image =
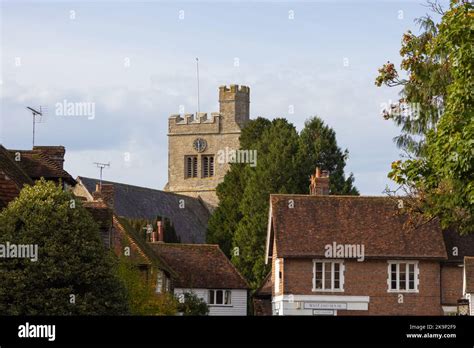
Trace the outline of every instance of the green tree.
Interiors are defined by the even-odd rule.
[[[428,219],[439,218],[443,227],[454,226],[462,233],[474,232],[474,80],[473,76],[474,66],[474,55],[473,4],[463,1],[452,1],[449,10],[444,13],[440,24],[437,25],[437,35],[431,39],[428,45],[428,55],[445,57],[443,63],[448,71],[450,78],[443,101],[444,111],[435,126],[425,132],[426,140],[421,155],[404,161],[394,162],[389,176],[412,193],[415,199],[410,211],[417,213]]]
[[[38,245],[38,259],[35,263],[29,259],[19,258],[0,258],[0,313],[8,315],[117,315],[129,313],[125,288],[116,274],[116,263],[111,253],[107,252],[101,241],[98,227],[89,213],[81,205],[80,201],[76,201],[71,193],[63,191],[60,185],[42,180],[31,186],[25,186],[18,197],[0,213],[0,244]]]
[[[129,307],[131,315],[175,315],[177,312],[177,306],[178,304],[174,296],[168,293],[157,294],[152,283],[147,281],[136,266],[126,258],[122,257],[119,263],[118,274],[120,278],[124,283],[127,290]]]
[[[242,198],[239,204],[239,209],[243,217],[237,225],[232,245],[238,249],[238,254],[232,254],[232,261],[249,282],[253,289],[257,287],[268,271],[264,263],[266,228],[268,221],[269,195],[273,193],[298,193],[299,180],[298,175],[299,170],[298,153],[298,134],[294,126],[284,119],[273,119],[271,127],[265,129],[260,138],[255,144],[258,155],[258,162],[255,168],[248,167]]]
[[[234,235],[237,227],[238,222],[242,219],[242,213],[240,212],[239,205],[242,198],[244,188],[246,184],[245,174],[249,169],[247,165],[234,163],[230,165],[230,169],[227,173],[224,181],[217,186],[216,192],[219,199],[219,206],[214,212],[209,221],[207,235],[207,243],[218,244],[223,252],[230,258]],[[260,117],[250,121],[242,131],[240,138],[240,145],[241,149],[256,150],[256,145],[265,129],[271,127],[272,123],[267,119]]]
[[[198,297],[195,293],[189,292],[184,292],[178,300],[179,301],[178,308],[178,312],[183,313],[184,316],[204,316],[209,314],[209,308],[206,302],[202,299]]]
[[[403,36],[400,54],[402,59],[400,67],[400,74],[393,63],[388,62],[381,67],[375,82],[377,86],[401,87],[400,98],[398,102],[388,106],[383,113],[385,119],[393,121],[397,126],[401,127],[401,134],[394,139],[399,147],[414,155],[421,155],[427,132],[435,127],[443,111],[447,88],[452,79],[446,52],[440,51],[435,53],[431,49],[431,44],[438,35],[438,28],[430,14],[416,20],[422,32],[417,35],[408,30]],[[444,14],[441,6],[435,2],[429,2],[432,12],[436,15]],[[407,75],[406,79],[400,76]]]
[[[316,167],[329,171],[330,175],[330,190],[331,194],[344,195],[358,195],[359,193],[356,187],[354,187],[354,178],[352,173],[346,178],[344,172],[345,167],[348,156],[348,150],[342,151],[339,147],[337,143],[335,131],[325,124],[323,120],[317,117],[314,117],[307,120],[303,129],[300,134],[300,140],[299,155],[301,159],[301,173],[299,177],[301,180],[301,188],[300,192],[308,193],[310,175],[314,173]]]

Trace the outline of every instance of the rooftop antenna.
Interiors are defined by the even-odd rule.
[[[33,129],[32,140],[33,148],[35,145],[35,127],[37,120],[36,122],[36,117],[39,116],[40,118],[38,122],[39,123],[41,122],[41,118],[43,115],[43,111],[41,106],[39,107],[39,111],[28,106],[27,109],[31,111],[32,113],[33,125]]]
[[[107,163],[94,162],[94,163],[100,170],[100,176],[99,187],[101,192],[102,186],[102,173],[104,168],[106,167],[110,167],[110,163],[111,162]]]
[[[197,113],[199,113],[195,116],[199,117],[200,107],[200,98],[199,81],[199,59],[198,57],[194,58],[196,59],[197,77]]]

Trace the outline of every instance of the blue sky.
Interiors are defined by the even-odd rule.
[[[414,19],[428,13],[423,1],[261,1],[188,1],[182,2],[160,1],[131,2],[127,1],[89,1],[80,3],[69,1],[1,1],[1,63],[0,143],[9,148],[30,148],[32,128],[27,106],[46,106],[49,112],[36,129],[38,145],[63,145],[67,148],[65,168],[74,176],[99,176],[93,162],[111,162],[111,167],[104,170],[105,179],[162,189],[167,181],[167,117],[183,109],[188,114],[196,111],[195,56],[200,60],[201,111],[210,112],[218,111],[218,85],[245,84],[251,87],[251,117],[285,117],[300,130],[308,117],[318,115],[336,131],[339,146],[349,149],[347,172],[354,172],[357,187],[364,195],[379,195],[390,182],[386,177],[391,162],[401,156],[392,139],[400,131],[380,115],[381,105],[397,99],[398,89],[376,88],[374,82],[378,68],[388,60],[398,63],[401,35],[409,29],[417,31]],[[55,105],[64,101],[95,103],[95,118],[56,115]]]

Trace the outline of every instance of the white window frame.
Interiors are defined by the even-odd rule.
[[[280,281],[281,283],[280,274],[281,270],[280,263],[281,261],[278,257],[275,261],[275,293],[279,293],[280,291]]]
[[[228,289],[209,289],[208,294],[208,304],[209,306],[218,307],[232,307],[232,290]],[[225,295],[228,291],[229,295],[229,297],[230,303],[226,304],[224,303],[220,304],[216,304],[215,302],[217,295],[216,297],[216,292],[218,291],[222,291],[222,295],[223,303],[225,300]],[[212,302],[211,300],[211,292],[215,293],[214,294],[214,298]]]
[[[344,276],[345,268],[344,261],[342,260],[318,259],[314,259],[313,262],[313,267],[312,290],[314,292],[344,292]],[[316,263],[323,263],[322,272],[322,289],[316,288]],[[329,289],[324,288],[325,284],[325,270],[326,264],[331,264],[331,288]],[[339,279],[340,287],[337,289],[334,288],[334,279],[335,281],[334,272],[335,274],[334,268],[334,264],[339,264],[339,271],[340,277]]]
[[[419,261],[402,260],[398,260],[394,261],[391,260],[386,263],[388,263],[388,271],[387,288],[387,292],[392,293],[419,293]],[[400,289],[400,266],[405,264],[405,271],[406,277],[405,279],[406,289]],[[409,285],[409,265],[414,265],[414,289],[407,289]],[[396,289],[391,289],[392,283],[392,273],[391,271],[392,265],[396,265]]]

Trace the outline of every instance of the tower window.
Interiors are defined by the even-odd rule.
[[[202,158],[202,177],[213,177],[214,175],[214,156],[210,155],[203,155]]]
[[[185,156],[185,178],[192,178],[197,177],[197,173],[198,171],[197,167],[198,159],[197,161],[197,156]]]

